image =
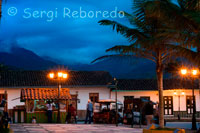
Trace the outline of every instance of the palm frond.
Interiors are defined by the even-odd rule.
[[[115,21],[105,20],[101,20],[100,22],[99,20],[100,25],[109,25],[113,27],[113,30],[115,30],[124,36],[130,40],[128,41],[133,41],[139,38],[141,39],[146,37],[145,36],[142,32],[138,31],[140,30],[130,28],[119,23]]]
[[[106,52],[116,52],[122,54],[131,54],[132,55],[143,52],[141,48],[134,47],[130,46],[120,45],[119,46],[115,46],[106,50]]]
[[[197,60],[196,56],[197,58],[197,52],[194,51],[185,47],[182,47],[178,45],[168,45],[169,48],[174,50],[175,52],[174,51],[174,56],[179,57],[185,58],[193,62],[196,62]]]
[[[156,62],[156,56],[153,54],[156,52],[152,51],[151,51],[147,49],[143,49],[139,47],[134,47],[134,45],[130,45],[128,46],[120,45],[122,46],[118,45],[120,46],[115,46],[111,48],[106,50],[106,52],[115,52],[120,54],[121,55],[129,55],[139,57],[148,59],[154,62]]]
[[[178,2],[182,9],[183,7],[184,10],[188,10],[193,11],[191,10],[195,11],[193,10],[199,10],[200,9],[199,5],[200,7],[199,2],[199,0],[178,0]]]
[[[116,54],[113,54],[109,55],[105,55],[97,58],[90,63],[95,63],[95,62],[104,60],[108,58],[122,57],[134,57],[132,55],[128,55]]]

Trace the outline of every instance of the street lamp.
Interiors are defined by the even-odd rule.
[[[185,95],[185,92],[183,90],[181,93],[177,93],[177,91],[174,91],[174,95],[177,96],[178,96],[178,101],[179,99],[178,104],[179,102],[178,110],[179,108],[178,113],[179,111],[178,116],[178,120],[180,120],[180,97]]]
[[[52,72],[53,73],[49,73],[49,78],[52,79],[59,81],[58,82],[58,100],[57,98],[58,104],[58,110],[57,119],[57,123],[60,123],[61,122],[60,117],[60,94],[61,84],[61,80],[67,79],[68,78],[68,74],[66,73],[61,72],[57,72],[57,74],[56,74]]]
[[[194,86],[192,88],[193,105],[193,109],[192,122],[192,130],[197,130],[196,123],[196,106],[195,101],[194,90]],[[192,78],[192,85],[194,85],[194,83],[195,79],[197,76],[199,72],[198,73],[198,69],[192,69],[190,73],[190,74]],[[181,69],[181,73],[182,75],[186,75],[187,73],[187,69]]]

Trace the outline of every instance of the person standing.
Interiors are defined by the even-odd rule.
[[[93,105],[91,102],[91,101],[89,98],[87,105],[87,111],[86,115],[85,124],[87,124],[88,120],[89,117],[89,124],[91,124],[92,119]]]
[[[153,124],[152,123],[154,110],[153,109],[153,105],[151,101],[147,103],[145,107],[145,116],[147,121],[147,125]]]
[[[52,106],[53,106],[49,100],[46,105],[47,109],[47,111],[48,123],[52,123]]]
[[[72,105],[71,103],[68,109],[68,114],[67,119],[68,123],[71,123],[72,116],[74,118],[75,122],[76,123],[77,123],[76,116],[76,110]]]
[[[159,124],[159,106],[158,101],[156,104],[154,117],[155,119],[155,124]]]

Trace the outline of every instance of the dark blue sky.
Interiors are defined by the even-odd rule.
[[[129,44],[128,43],[125,38],[113,31],[111,27],[100,26],[98,23],[99,20],[103,19],[102,14],[98,14],[97,18],[95,17],[89,18],[88,14],[85,18],[80,18],[80,8],[88,13],[90,11],[94,11],[95,14],[97,10],[98,11],[106,11],[110,12],[116,8],[120,11],[124,11],[131,12],[132,0],[16,0],[18,1],[11,0],[7,0],[7,3],[3,5],[3,16],[1,22],[0,38],[1,42],[0,50],[8,50],[10,46],[15,45],[28,49],[36,53],[41,56],[48,56],[57,60],[59,60],[63,63],[68,64],[80,63],[87,64],[96,58],[100,56],[105,55],[105,50],[115,45]],[[115,20],[127,24],[126,18],[107,18],[105,19]],[[73,18],[71,12],[78,11],[78,14],[74,15],[75,18]],[[64,7],[67,14],[70,9],[70,14],[64,16]],[[50,16],[49,19],[45,13],[45,12]],[[52,13],[55,14],[53,18],[51,17]],[[111,15],[106,15],[107,17],[111,17]],[[37,11],[45,11],[42,13]],[[36,11],[33,15],[33,11]],[[16,9],[10,8],[15,7]]]

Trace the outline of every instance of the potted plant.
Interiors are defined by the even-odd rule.
[[[157,127],[153,124],[152,125],[147,128],[148,129],[143,129],[143,133],[175,133],[173,132],[178,133],[185,133],[185,130],[184,129],[174,128],[165,128],[167,127],[163,128]]]

